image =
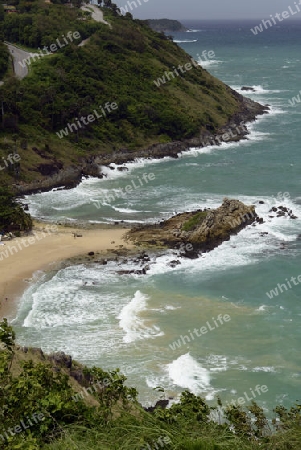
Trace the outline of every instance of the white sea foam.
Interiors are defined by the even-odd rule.
[[[226,356],[222,355],[215,355],[213,354],[206,358],[206,365],[211,367],[210,368],[210,372],[224,372],[228,370],[228,360]]]
[[[206,398],[208,399],[212,397],[212,393],[213,389],[210,385],[210,374],[208,370],[200,365],[190,354],[191,353],[186,353],[175,360],[171,363],[167,365],[167,369],[169,377],[174,384],[182,388],[188,389],[196,395],[198,395],[206,393]]]
[[[266,305],[261,305],[260,307],[256,309],[256,311],[261,312],[265,312],[267,307],[269,306]]]
[[[135,213],[142,212],[142,211],[135,210],[128,208],[119,208],[112,205],[110,206],[115,210],[119,212],[133,214],[131,213]]]
[[[276,93],[287,92],[286,90],[268,89],[267,89],[261,85],[252,85],[247,87],[249,87],[255,90],[254,91],[250,90],[242,90],[241,86],[231,86],[231,88],[235,90],[239,93],[243,95],[253,95],[272,94]]]
[[[277,192],[274,197],[270,196],[256,197],[243,196],[236,194],[230,197],[236,198],[248,205],[255,204],[256,211],[264,220],[264,224],[257,224],[255,228],[251,225],[242,230],[239,234],[231,236],[230,240],[223,243],[212,251],[208,253],[203,254],[203,258],[192,260],[176,256],[181,262],[181,264],[170,268],[169,263],[175,259],[174,251],[166,252],[164,255],[157,257],[156,264],[152,265],[146,276],[148,277],[165,273],[172,271],[185,272],[185,276],[194,278],[197,272],[198,277],[206,278],[211,277],[213,272],[227,270],[232,267],[254,264],[260,260],[265,252],[273,252],[278,253],[280,246],[285,242],[291,242],[297,239],[299,232],[301,217],[301,205],[297,205],[294,201],[288,197],[282,199],[277,197]],[[183,210],[187,211],[199,208],[217,208],[222,202],[222,197],[216,195],[208,194],[208,196],[203,194],[197,204],[193,203],[174,205],[179,212]],[[269,218],[271,208],[283,204],[294,212],[299,219],[293,220],[286,217],[279,217]],[[263,204],[258,204],[259,199],[265,202]],[[285,252],[285,247],[280,251]]]
[[[92,286],[92,282],[96,284],[94,280],[94,274],[90,269],[83,266],[73,266],[60,271],[49,280],[38,286],[34,293],[32,290],[28,292],[32,300],[31,308],[24,319],[23,326],[38,329],[85,324],[94,322],[96,318],[104,318],[106,315],[106,308],[104,309],[102,303],[112,304],[113,295],[108,293],[102,293],[101,302],[97,301],[97,292],[85,289],[84,286]],[[112,276],[108,271],[102,273],[102,277],[108,282]]]
[[[247,126],[249,133],[245,138],[241,140],[236,142],[232,141],[228,142],[223,142],[219,145],[212,145],[201,147],[193,147],[188,150],[179,153],[177,157],[184,157],[192,156],[197,157],[202,154],[209,154],[216,151],[224,151],[231,148],[239,147],[245,145],[251,145],[255,141],[260,141],[269,139],[271,133],[263,132],[256,130],[256,124],[247,124]],[[275,109],[272,113],[276,114]]]
[[[215,60],[211,59],[209,60],[204,60],[198,61],[197,59],[198,64],[202,67],[206,68],[207,67],[216,66],[224,62],[220,60]]]
[[[118,317],[120,321],[119,326],[124,330],[126,334],[123,338],[125,343],[130,343],[139,340],[144,339],[153,338],[164,335],[160,328],[154,325],[152,327],[148,326],[146,320],[141,317],[141,313],[147,310],[147,303],[148,297],[142,293],[138,290],[135,294],[133,299],[124,307]]]
[[[252,372],[260,372],[271,373],[275,373],[276,371],[274,367],[256,367],[252,369]]]
[[[133,161],[128,162],[120,165],[112,163],[108,166],[101,166],[101,171],[105,176],[104,181],[111,179],[125,178],[131,174],[131,172],[137,169],[154,164],[159,164],[163,161],[173,160],[173,158],[167,156],[162,158],[137,158]],[[128,170],[117,170],[122,167]],[[135,183],[139,185],[139,180]],[[99,183],[102,180],[97,179]],[[141,178],[142,183],[145,182]],[[113,170],[109,168],[112,166]]]
[[[184,40],[180,40],[174,39],[173,42],[178,43],[194,43],[198,41],[197,39],[193,40],[186,40],[188,39]]]

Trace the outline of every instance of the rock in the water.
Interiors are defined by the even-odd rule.
[[[252,224],[255,220],[262,224],[263,219],[259,219],[255,211],[254,205],[248,206],[237,200],[231,200],[226,198],[221,206],[214,210],[202,211],[200,210],[192,212],[178,214],[171,218],[158,224],[141,226],[132,229],[128,234],[129,239],[141,245],[153,245],[158,247],[178,248],[184,244],[189,244],[193,247],[193,252],[183,252],[183,256],[196,257],[200,251],[208,251],[219,245],[224,241],[229,239],[231,235],[236,233],[246,226]]]
[[[172,260],[174,261],[170,261],[167,265],[173,268],[182,263],[178,260]]]
[[[240,89],[243,91],[247,91],[256,92],[256,90],[252,87],[244,86]]]

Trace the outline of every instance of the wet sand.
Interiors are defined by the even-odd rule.
[[[128,230],[123,228],[101,229],[83,229],[52,225],[43,223],[36,223],[32,233],[26,237],[15,238],[10,241],[6,241],[0,247],[0,318],[6,317],[10,319],[14,318],[19,302],[20,297],[28,285],[28,280],[31,279],[34,273],[39,270],[49,270],[54,264],[69,258],[82,255],[87,255],[88,252],[102,252],[118,248],[122,245],[126,248],[132,248],[133,246],[123,240],[123,236]],[[82,235],[82,237],[74,237],[74,234]]]

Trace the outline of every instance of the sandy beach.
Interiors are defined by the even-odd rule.
[[[6,317],[11,320],[15,315],[21,295],[28,286],[28,281],[37,270],[45,270],[50,269],[53,264],[69,258],[85,254],[89,252],[102,252],[109,249],[115,249],[122,245],[126,248],[131,248],[132,246],[123,240],[123,236],[128,230],[123,228],[101,229],[83,229],[52,225],[43,223],[35,223],[33,231],[30,235],[3,242],[4,245],[0,245],[0,269],[1,273],[0,286],[0,318]],[[74,237],[74,235],[83,235],[80,237]]]

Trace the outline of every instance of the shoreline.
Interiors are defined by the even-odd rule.
[[[15,318],[19,305],[21,296],[29,285],[33,278],[34,273],[38,271],[45,271],[58,267],[59,263],[66,261],[71,258],[82,257],[90,258],[88,252],[100,253],[106,256],[106,252],[115,251],[118,249],[133,249],[134,245],[125,241],[123,237],[128,230],[127,228],[103,228],[85,229],[72,227],[57,226],[52,224],[47,227],[46,223],[35,222],[33,230],[34,234],[17,238],[2,243],[6,244],[0,246],[0,268],[1,272],[0,289],[0,321],[5,317],[10,320]],[[74,237],[74,233],[81,235],[81,237]]]
[[[100,166],[108,166],[113,163],[120,165],[132,162],[138,159],[162,159],[166,157],[177,158],[180,153],[187,151],[195,147],[204,147],[204,143],[208,146],[216,145],[215,140],[221,144],[220,140],[221,136],[228,135],[226,142],[237,142],[246,138],[249,133],[247,125],[256,121],[258,117],[269,113],[270,109],[269,105],[263,105],[250,99],[227,87],[240,102],[240,109],[222,126],[213,133],[208,130],[203,130],[195,137],[164,143],[157,143],[145,148],[142,148],[132,151],[127,148],[121,148],[110,154],[102,155],[92,155],[71,166],[62,169],[52,176],[35,181],[29,184],[21,183],[13,185],[16,196],[28,195],[41,192],[46,192],[57,188],[60,190],[71,189],[77,186],[82,181],[83,177],[91,177],[103,178],[104,176],[101,172]],[[233,136],[230,130],[241,126],[241,131]]]
[[[131,227],[121,227],[121,222],[117,225],[95,224],[89,226],[78,223],[73,227],[67,224],[55,225],[58,230],[44,237],[43,228],[50,226],[49,222],[35,221],[33,231],[38,236],[43,235],[43,239],[36,238],[36,242],[21,249],[23,240],[31,239],[26,237],[16,238],[0,246],[0,255],[11,247],[17,244],[18,248],[17,253],[4,258],[0,258],[0,267],[4,281],[0,281],[0,317],[16,315],[20,297],[28,286],[28,279],[32,279],[33,274],[39,270],[43,271],[49,269],[51,265],[92,252],[103,252],[113,250],[122,245],[125,250],[136,247],[124,240],[123,236],[129,231]],[[55,188],[68,189],[75,187],[82,181],[83,176],[95,176],[99,178],[103,177],[99,170],[101,165],[107,166],[112,163],[123,164],[133,161],[138,158],[146,158],[161,159],[168,156],[176,159],[180,153],[194,147],[200,147],[206,141],[214,140],[228,132],[230,128],[234,128],[243,123],[244,129],[237,135],[226,140],[229,142],[237,142],[245,138],[249,134],[246,124],[256,121],[257,117],[269,113],[269,108],[251,100],[234,91],[241,102],[241,108],[229,119],[227,123],[213,134],[206,131],[193,138],[164,144],[155,144],[150,147],[130,152],[126,149],[121,149],[112,154],[104,156],[92,156],[82,164],[78,166],[68,167],[52,177],[29,184],[22,184],[14,185],[19,196],[48,191]],[[73,238],[74,233],[83,233],[83,237]],[[99,242],[94,241],[98,238]]]

